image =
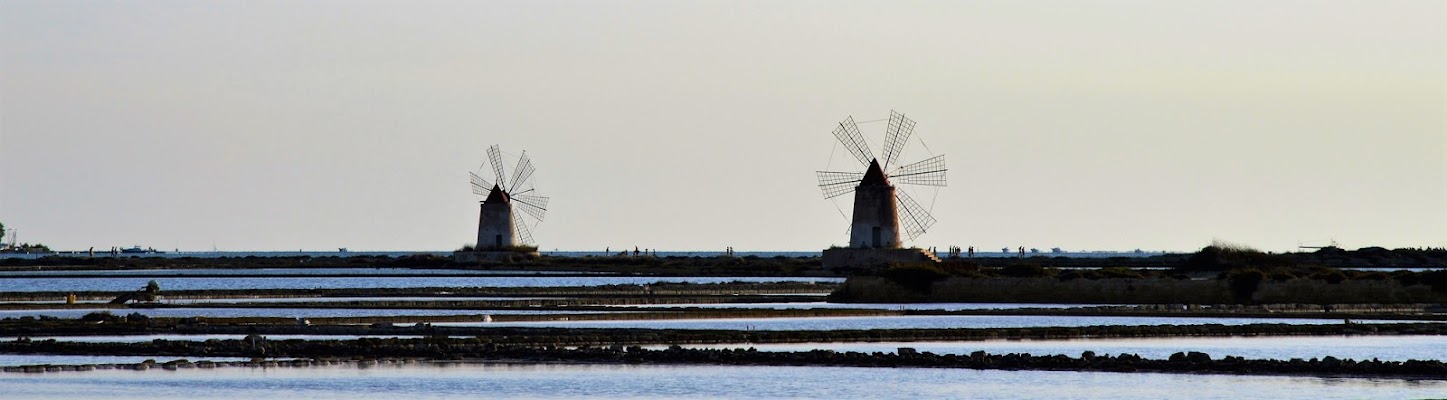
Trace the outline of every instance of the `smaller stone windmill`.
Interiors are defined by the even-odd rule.
[[[530,225],[534,227],[544,219],[549,198],[535,195],[536,189],[528,182],[535,170],[525,151],[519,158],[510,176],[505,175],[503,155],[499,147],[494,144],[487,151],[494,178],[491,182],[474,172],[470,173],[473,193],[486,197],[481,203],[476,246],[477,251],[497,251],[512,250],[521,246],[534,245]],[[514,213],[515,209],[523,212]]]

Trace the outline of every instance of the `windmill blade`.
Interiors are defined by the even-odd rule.
[[[525,150],[520,157],[511,179],[511,187],[507,189],[509,193],[518,188],[522,187],[526,180],[530,178],[534,170],[534,168],[527,155]]]
[[[503,172],[502,157],[500,149],[497,145],[489,147],[487,152],[489,160],[493,168],[495,175],[496,184],[500,187],[506,188]]]
[[[891,110],[884,144],[882,166],[885,170],[897,160],[914,128],[915,122],[905,117],[904,115]]]
[[[862,165],[869,165],[870,161],[874,159],[873,155],[854,121],[851,116],[840,123],[833,133],[856,158],[860,161]]]
[[[475,173],[469,172],[473,194],[484,195],[489,194],[492,184]]]
[[[899,216],[901,222],[904,226],[908,237],[911,240],[926,232],[927,229],[936,222],[935,218],[903,191],[896,191],[896,195],[897,203],[901,212]]]
[[[547,206],[549,199],[548,197],[525,195],[514,195],[510,197],[512,204],[519,206],[521,210],[539,221],[542,221],[547,210]]]
[[[853,191],[858,184],[863,179],[864,173],[850,172],[816,171],[819,182],[818,186],[821,188],[826,199],[836,197]]]
[[[927,186],[946,186],[946,168],[944,154],[900,167],[893,173],[889,174],[891,181],[900,184],[922,185]]]
[[[522,219],[521,215],[514,213],[512,217],[513,218],[514,236],[516,242],[522,245],[530,245],[534,244],[532,236],[530,231],[526,224],[526,221]]]

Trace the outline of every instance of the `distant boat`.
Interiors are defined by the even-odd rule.
[[[346,253],[349,251],[348,248],[344,247],[340,247],[342,248],[338,248],[338,252],[342,253]]]
[[[153,248],[146,248],[144,249],[137,245],[130,248],[124,248],[120,250],[120,253],[125,254],[163,254],[164,252],[156,250]]]

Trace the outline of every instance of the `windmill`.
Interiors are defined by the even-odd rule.
[[[470,172],[471,185],[474,194],[486,197],[481,203],[476,250],[505,250],[521,245],[534,245],[530,230],[541,222],[547,210],[548,197],[537,196],[530,182],[534,169],[525,151],[520,155],[510,176],[505,174],[503,155],[499,147],[495,145],[488,148],[487,152],[494,179],[490,182],[475,172]],[[485,163],[479,170],[487,168]],[[515,209],[522,210],[515,214]]]
[[[817,171],[818,185],[827,200],[854,192],[854,205],[850,228],[850,248],[897,249],[901,247],[901,233],[911,241],[925,232],[937,220],[905,191],[899,190],[895,184],[942,187],[946,185],[946,170],[944,155],[937,155],[915,162],[901,165],[897,164],[916,123],[897,112],[891,110],[885,133],[881,157],[875,157],[851,115],[839,124],[832,133],[865,169],[861,172]]]

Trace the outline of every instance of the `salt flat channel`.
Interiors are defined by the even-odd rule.
[[[1447,382],[1383,379],[1136,373],[972,370],[963,369],[752,366],[535,364],[409,364],[369,366],[345,365],[298,368],[229,368],[134,371],[108,370],[57,373],[0,375],[0,390],[7,400],[95,398],[136,399],[259,398],[350,399],[446,398],[592,398],[615,399],[702,398],[891,399],[952,398],[1038,399],[1043,398],[1103,399],[1150,399],[1173,398],[1215,399],[1267,398],[1280,399],[1431,398],[1447,394]]]
[[[137,269],[115,270],[51,270],[29,271],[18,270],[0,271],[0,278],[41,277],[62,277],[78,275],[130,276],[204,275],[224,276],[233,275],[276,275],[297,276],[320,275],[414,275],[418,276],[439,275],[606,275],[614,273],[608,272],[534,271],[514,270],[433,269],[386,268],[208,268],[204,269]]]
[[[642,285],[664,283],[683,283],[704,284],[738,282],[785,282],[842,283],[844,278],[810,277],[531,277],[294,277],[231,278],[219,276],[212,277],[177,278],[159,277],[151,278],[129,277],[81,278],[67,279],[0,277],[0,292],[128,291],[144,288],[153,279],[164,290],[219,290],[272,289],[393,288],[442,287],[581,287],[611,285]]]
[[[92,312],[108,312],[118,315],[125,315],[136,313],[152,317],[262,317],[297,318],[342,317],[468,315],[539,314],[556,314],[560,311],[542,310],[517,310],[433,309],[361,309],[339,308],[170,308],[138,309],[75,309],[53,310],[0,310],[0,318],[13,318],[25,316],[51,316],[61,318],[77,318]],[[566,311],[570,314],[599,314],[608,312],[596,311]]]
[[[1273,324],[1307,325],[1340,324],[1342,320],[1328,319],[1260,318],[1180,317],[1060,316],[1011,316],[1007,315],[967,316],[946,315],[942,316],[876,316],[842,317],[693,319],[666,320],[544,321],[509,322],[438,322],[436,326],[509,326],[532,327],[695,329],[754,330],[769,331],[826,330],[985,328],[1052,327],[1182,325],[1217,324],[1228,325]],[[1418,321],[1353,320],[1360,323],[1404,323]]]
[[[1442,347],[1447,337],[1423,335],[1401,336],[1243,336],[1221,337],[1135,338],[1078,339],[1064,340],[1002,340],[939,342],[839,342],[833,343],[729,344],[684,345],[685,348],[708,349],[724,349],[753,348],[759,351],[795,352],[822,349],[842,352],[893,353],[903,346],[923,352],[965,355],[975,351],[984,351],[991,354],[1028,353],[1035,355],[1062,354],[1078,358],[1084,351],[1092,351],[1100,355],[1134,354],[1151,359],[1166,359],[1173,353],[1187,351],[1204,352],[1217,359],[1227,356],[1235,356],[1256,359],[1324,358],[1330,356],[1342,359],[1395,361],[1418,360],[1439,360],[1447,358],[1447,350]],[[669,346],[644,346],[655,350]]]

